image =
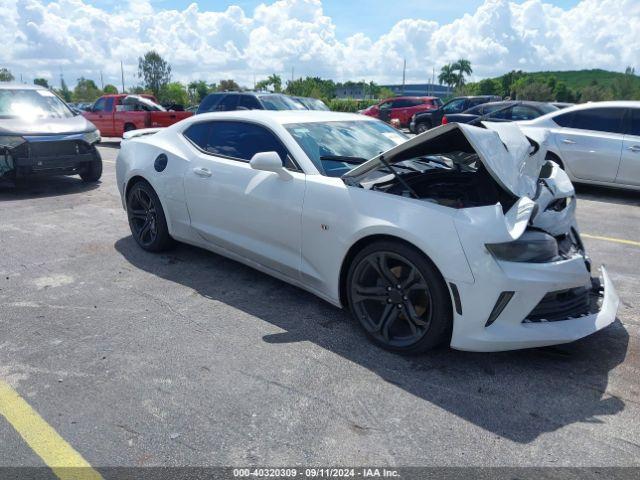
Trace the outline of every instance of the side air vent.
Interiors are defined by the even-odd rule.
[[[485,327],[492,325],[513,297],[514,293],[513,291],[505,291],[500,294],[492,311],[485,325]]]

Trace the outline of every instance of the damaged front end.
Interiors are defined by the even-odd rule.
[[[451,346],[456,348],[480,351],[531,347],[568,342],[589,334],[613,322],[619,300],[606,273],[602,268],[602,280],[591,278],[591,262],[581,241],[575,217],[575,191],[566,173],[555,163],[546,160],[546,137],[529,138],[513,123],[485,123],[482,128],[461,124],[448,124],[415,137],[348,172],[343,178],[347,185],[408,197],[456,210],[454,220],[458,236],[474,279],[472,283],[455,285],[462,306],[457,310]]]

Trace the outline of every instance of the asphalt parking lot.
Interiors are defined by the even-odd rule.
[[[269,465],[520,466],[640,466],[640,194],[579,187],[578,218],[595,265],[605,263],[622,299],[616,324],[577,343],[550,348],[491,354],[464,353],[444,348],[424,356],[405,358],[374,348],[347,314],[300,290],[215,254],[183,245],[166,255],[152,255],[138,248],[131,237],[115,184],[116,142],[100,146],[106,166],[101,184],[88,186],[75,177],[38,180],[23,190],[0,188],[0,379],[10,385],[47,423],[92,466]],[[0,465],[44,465],[10,422],[0,416]]]

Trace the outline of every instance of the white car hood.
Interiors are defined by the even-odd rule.
[[[381,156],[390,164],[394,164],[394,158],[400,154],[428,142],[435,142],[439,137],[457,129],[461,132],[478,155],[488,172],[500,186],[517,197],[535,198],[540,171],[545,161],[547,132],[543,130],[529,136],[540,147],[536,150],[518,126],[513,123],[501,123],[483,122],[484,128],[464,124],[452,123],[437,127],[413,138],[371,159],[346,173],[342,178],[352,178],[360,176],[384,165]]]

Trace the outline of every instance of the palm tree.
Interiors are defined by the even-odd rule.
[[[449,90],[453,84],[455,84],[457,80],[457,76],[453,67],[450,63],[442,66],[441,71],[438,77],[439,84],[446,84]]]
[[[464,75],[471,75],[473,71],[471,66],[471,62],[466,59],[459,59],[458,61],[454,62],[451,66],[454,72],[457,72],[455,84],[457,88],[465,84],[465,80]]]

